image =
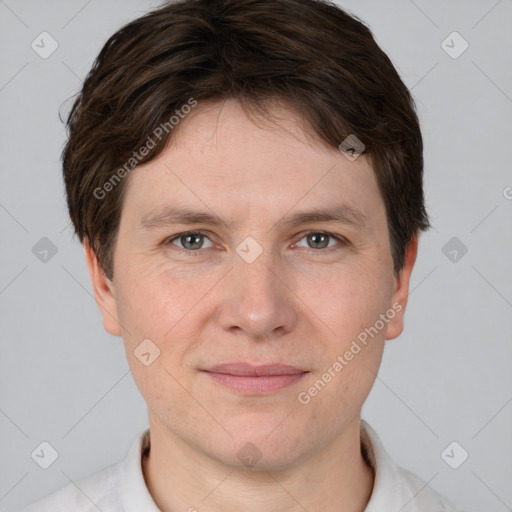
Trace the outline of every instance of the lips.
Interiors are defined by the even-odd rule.
[[[247,363],[226,363],[211,367],[206,370],[202,370],[206,376],[235,392],[248,395],[255,395],[266,394],[279,391],[292,385],[299,381],[309,372],[306,370],[293,366],[280,364],[271,364],[255,366]]]
[[[293,366],[280,364],[271,364],[255,366],[247,363],[227,363],[214,366],[204,371],[221,374],[226,374],[238,376],[251,376],[255,377],[260,376],[291,375],[306,373],[307,371]]]

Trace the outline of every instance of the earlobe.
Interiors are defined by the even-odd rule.
[[[117,306],[114,286],[112,281],[108,279],[100,265],[98,258],[94,250],[85,237],[84,242],[84,248],[86,260],[91,280],[95,298],[103,318],[103,324],[106,331],[115,336],[121,336],[122,332],[118,321],[117,310]]]
[[[393,309],[398,312],[389,323],[387,328],[386,335],[387,340],[393,339],[399,336],[403,330],[403,321],[408,299],[410,278],[416,259],[418,247],[418,233],[411,240],[406,249],[404,265],[396,279],[396,284],[392,299],[392,303]]]

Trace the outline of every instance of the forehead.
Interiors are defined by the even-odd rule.
[[[184,118],[166,149],[154,160],[133,170],[130,176],[123,207],[140,220],[168,208],[183,207],[189,209],[209,210],[220,216],[224,212],[241,221],[251,215],[274,218],[281,218],[285,212],[321,206],[336,208],[343,204],[369,218],[385,216],[384,207],[370,162],[364,156],[350,161],[340,151],[312,138],[300,117],[288,109],[276,107],[277,124],[247,116],[241,105],[232,99],[222,104],[210,104],[196,110]]]

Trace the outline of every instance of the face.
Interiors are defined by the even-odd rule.
[[[90,249],[86,250],[97,299],[103,313],[105,329],[123,337],[132,374],[149,408],[151,427],[164,429],[195,449],[225,463],[240,466],[245,455],[261,457],[259,468],[290,467],[334,442],[350,424],[359,420],[360,409],[374,382],[386,340],[401,333],[409,276],[415,258],[415,242],[411,245],[402,274],[394,276],[384,205],[370,163],[364,156],[351,161],[339,151],[306,138],[295,115],[285,109],[279,110],[279,126],[254,124],[234,100],[199,108],[185,119],[173,143],[153,161],[132,171],[129,177],[114,256],[114,278],[110,282],[99,272],[97,260]]]

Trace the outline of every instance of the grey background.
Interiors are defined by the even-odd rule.
[[[510,270],[512,221],[511,125],[512,105],[512,0],[449,1],[403,0],[349,0],[338,2],[367,22],[415,96],[424,132],[426,169],[425,188],[434,228],[421,238],[420,251],[413,276],[404,334],[388,344],[379,375],[362,415],[377,431],[395,462],[413,471],[467,512],[512,510],[512,275]],[[131,443],[147,424],[146,406],[131,377],[121,339],[104,333],[100,314],[94,301],[82,249],[68,223],[59,159],[66,134],[57,112],[68,113],[70,101],[106,39],[123,24],[159,4],[144,0],[74,1],[0,0],[1,67],[0,86],[0,138],[2,146],[0,202],[1,247],[0,266],[1,350],[0,441],[0,511],[10,511],[124,458]],[[44,471],[32,460],[31,453],[44,440],[60,453],[54,464]],[[48,31],[60,46],[48,59],[42,59],[30,46],[41,31]],[[454,440],[470,454],[458,470],[449,467],[440,454]],[[469,48],[456,59],[449,56],[440,44],[455,30],[469,43]],[[43,263],[31,250],[45,236],[58,248],[56,254]],[[454,262],[445,244],[454,236],[469,249]],[[460,41],[448,39],[452,52],[461,48]],[[462,450],[456,447],[450,460],[458,460]]]

